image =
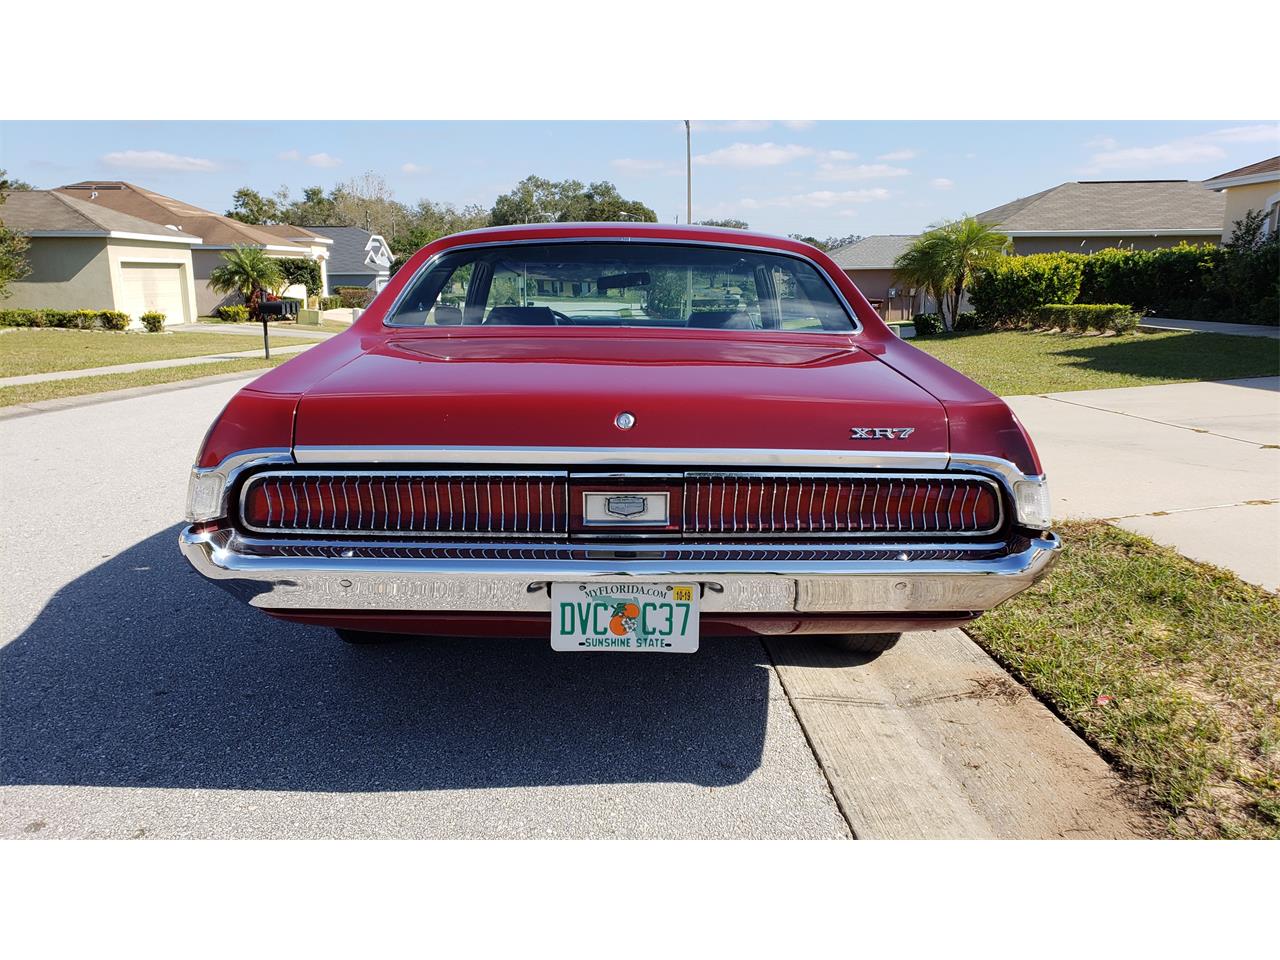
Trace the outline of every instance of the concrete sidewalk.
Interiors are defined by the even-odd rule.
[[[1182,331],[1210,333],[1280,339],[1280,327],[1265,325],[1183,320],[1152,317],[1144,320],[1139,324],[1140,329],[1167,331]]]
[[[256,338],[260,344],[262,337],[261,323],[226,324],[196,323],[166,325],[166,332],[186,332],[203,333]],[[273,336],[303,337],[326,340],[338,333],[310,328],[305,325],[272,325],[269,330]]]
[[[253,350],[226,352],[220,354],[168,359],[72,370],[56,371],[5,378],[0,378],[0,387],[6,387],[103,375],[126,373],[144,370],[207,364],[230,360],[262,357],[262,348]],[[309,349],[314,344],[303,344],[272,349],[272,356],[283,356],[295,354]]]
[[[1105,518],[1171,547],[1192,558],[1231,569],[1243,579],[1271,590],[1280,590],[1280,376],[1245,380],[1060,393],[1006,398],[1034,438],[1048,476],[1058,518]]]

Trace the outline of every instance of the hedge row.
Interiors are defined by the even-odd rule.
[[[968,291],[970,303],[982,321],[998,324],[1034,321],[1038,308],[1050,304],[1130,304],[1141,315],[1265,324],[1280,324],[1280,239],[1260,233],[1261,222],[1251,214],[1239,223],[1231,241],[1224,245],[1186,245],[1154,250],[1106,249],[1092,254],[1052,253],[1005,257],[976,275]]]
[[[248,320],[250,316],[250,311],[247,305],[239,304],[218,306],[215,311],[216,316],[224,322],[244,322]]]
[[[1043,329],[1075,330],[1081,332],[1090,330],[1126,333],[1136,328],[1140,318],[1130,306],[1121,304],[1078,304],[1047,304],[1036,309],[1031,320],[1033,326]]]
[[[125,330],[131,321],[129,315],[120,311],[108,310],[87,310],[10,309],[0,311],[0,326],[8,327],[59,328],[88,330],[97,329],[120,331]]]

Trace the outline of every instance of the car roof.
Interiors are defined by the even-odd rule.
[[[518,240],[525,241],[542,237],[549,239],[596,238],[604,237],[641,239],[686,240],[773,248],[808,253],[818,250],[808,244],[785,237],[731,228],[639,222],[560,222],[554,223],[520,224],[484,227],[451,235],[448,239],[465,238],[469,242],[491,240],[495,242]]]

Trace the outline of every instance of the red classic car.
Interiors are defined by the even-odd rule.
[[[822,252],[801,242],[732,230],[626,223],[501,227],[448,236],[418,252],[347,331],[270,371],[237,393],[208,432],[191,476],[182,550],[199,572],[276,618],[331,627],[353,643],[403,634],[476,635],[549,633],[554,650],[693,651],[705,634],[814,633],[852,650],[883,651],[905,630],[937,628],[967,621],[1032,584],[1056,558],[1045,481],[1031,440],[1002,400],[891,333],[847,276]]]

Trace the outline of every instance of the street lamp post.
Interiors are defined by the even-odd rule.
[[[692,224],[691,203],[691,127],[689,119],[684,121],[686,132],[686,224]]]

